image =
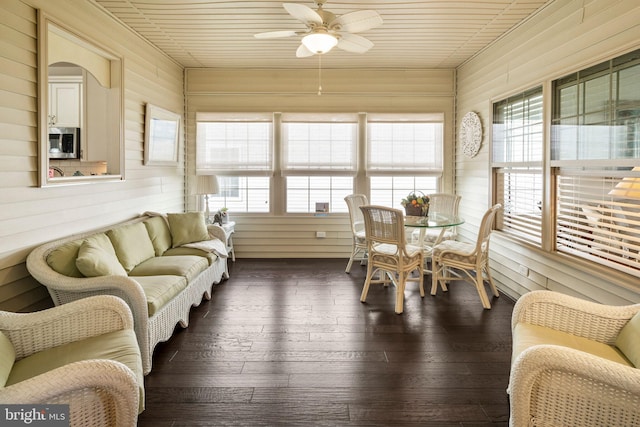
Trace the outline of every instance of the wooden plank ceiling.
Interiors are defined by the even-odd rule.
[[[300,43],[300,36],[267,40],[253,38],[254,33],[283,30],[304,31],[305,26],[286,12],[281,2],[257,0],[249,1],[209,0],[90,0],[101,6],[185,67],[240,68],[317,68],[318,56],[297,59],[295,53]],[[364,54],[349,53],[336,48],[322,56],[322,68],[455,68],[536,13],[553,0],[328,0],[323,8],[337,15],[364,9],[375,9],[384,21],[380,27],[360,33],[376,45]],[[306,5],[315,10],[317,6],[310,0],[285,0]]]

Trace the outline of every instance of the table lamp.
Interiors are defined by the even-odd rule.
[[[640,177],[625,177],[620,181],[616,185],[608,194],[614,196],[627,199],[640,199]],[[640,166],[632,168],[632,172],[640,172]]]
[[[215,175],[196,175],[195,190],[195,194],[205,196],[205,203],[206,221],[209,221],[210,214],[209,203],[208,199],[210,194],[217,194],[219,191],[219,186],[217,178]]]

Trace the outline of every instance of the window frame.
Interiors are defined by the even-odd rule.
[[[637,261],[640,250],[640,193],[630,196],[617,188],[628,186],[632,179],[640,182],[640,132],[636,131],[632,136],[611,128],[620,125],[619,112],[623,112],[622,124],[640,130],[640,80],[636,77],[640,71],[640,50],[636,50],[559,77],[554,77],[542,83],[543,157],[539,163],[542,175],[541,242],[533,242],[506,230],[497,230],[503,237],[540,249],[545,253],[558,255],[566,261],[608,274],[622,273],[640,278],[640,265]],[[575,106],[571,107],[570,100],[560,98],[561,91],[570,88],[572,79],[578,85],[585,81],[579,78],[581,72],[600,79],[608,76],[609,82],[597,81],[591,88],[598,91],[593,99],[580,100],[578,96],[574,95]],[[492,134],[490,170],[493,203],[500,203],[499,173],[509,172],[509,162],[494,161],[494,137]],[[554,129],[555,125],[573,122],[558,114],[558,105],[574,109],[578,118],[574,120],[576,129]],[[607,135],[606,146],[589,146],[593,137],[588,126],[608,127],[599,131],[598,143],[603,144],[602,135]],[[519,173],[539,166],[531,162],[521,162]],[[491,102],[492,125],[495,121],[494,104],[515,95],[508,95]],[[628,72],[623,80],[619,73],[633,67],[639,67]],[[582,92],[588,97],[590,90],[577,88],[575,94]],[[557,145],[568,140],[569,148]],[[580,108],[588,104],[590,108],[581,112]],[[499,218],[497,228],[505,227]],[[604,89],[609,90],[607,97],[602,95]],[[582,119],[580,114],[591,115]],[[605,106],[598,109],[598,102]],[[624,85],[625,90],[617,90]]]

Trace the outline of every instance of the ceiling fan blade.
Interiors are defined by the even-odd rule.
[[[337,47],[343,50],[354,53],[364,53],[374,46],[374,43],[367,39],[361,36],[354,34],[341,34],[340,38],[338,42]]]
[[[254,37],[260,39],[265,39],[280,38],[289,37],[293,36],[298,35],[298,32],[294,31],[274,31],[270,32],[266,32],[254,34]]]
[[[333,30],[354,33],[362,32],[381,25],[383,21],[379,14],[374,10],[361,10],[359,11],[351,12],[338,17],[329,24],[329,28]]]
[[[302,43],[298,48],[296,52],[296,57],[300,58],[312,56],[315,54],[307,48]]]
[[[283,6],[288,13],[295,18],[301,21],[306,25],[310,26],[317,25],[322,25],[323,21],[321,16],[315,11],[307,6],[299,4],[293,3],[283,3]]]

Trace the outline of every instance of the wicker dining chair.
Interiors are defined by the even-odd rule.
[[[474,284],[480,297],[484,309],[490,309],[491,305],[484,286],[484,279],[488,282],[494,296],[499,297],[498,291],[494,284],[490,273],[489,262],[489,244],[492,227],[496,214],[503,206],[496,204],[486,211],[482,219],[476,242],[474,243],[446,240],[433,247],[432,256],[432,282],[431,295],[436,295],[439,283],[443,291],[447,291],[447,282],[453,279],[460,279],[470,281]],[[451,272],[459,272],[463,275],[451,277]]]
[[[429,195],[430,199],[430,211],[454,216],[458,216],[459,206],[461,199],[460,195],[449,193],[433,193]],[[443,232],[441,237],[441,230],[437,229],[426,230],[426,233],[424,239],[424,243],[428,244],[439,243],[438,239],[445,240],[455,240],[457,237],[457,227],[450,227]]]
[[[348,208],[353,241],[352,244],[352,252],[345,270],[346,273],[350,273],[351,268],[354,261],[358,261],[363,262],[366,258],[367,244],[366,244],[363,213],[359,208],[361,206],[368,205],[368,200],[366,195],[362,194],[351,194],[344,198]]]
[[[424,257],[422,248],[407,243],[404,228],[404,211],[381,206],[368,205],[359,207],[364,216],[368,258],[367,273],[360,300],[365,303],[371,282],[389,284],[388,276],[392,277],[396,288],[396,295],[395,312],[400,315],[403,311],[404,293],[406,283],[410,278],[412,272],[417,271],[419,276],[410,280],[419,282],[420,296],[424,297],[423,277]],[[376,273],[380,273],[378,279],[372,279]]]

